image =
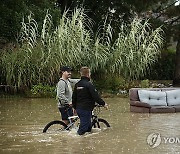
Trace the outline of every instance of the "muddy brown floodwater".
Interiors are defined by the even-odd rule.
[[[105,119],[110,123],[111,127],[105,130],[94,131],[93,133],[82,136],[77,136],[75,129],[69,132],[55,133],[53,134],[41,133],[45,125],[52,120],[58,120],[60,117],[55,99],[24,99],[20,98],[16,99],[10,99],[0,99],[0,154],[14,154],[18,153],[31,154],[35,154],[39,153],[46,154],[54,154],[58,153],[63,154],[79,154],[83,153],[92,154],[117,154],[122,153],[129,154],[150,154],[179,153],[180,149],[180,113],[154,114],[149,114],[133,113],[129,112],[129,102],[128,98],[108,98],[104,99],[109,105],[109,110],[102,109],[102,111],[99,116]]]

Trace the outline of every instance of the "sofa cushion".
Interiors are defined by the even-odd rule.
[[[135,101],[139,101],[140,100],[138,94],[138,90],[142,90],[155,91],[159,91],[162,89],[158,88],[142,88],[144,89],[140,88],[131,88],[129,91],[129,96],[130,100]]]
[[[166,92],[158,91],[154,91],[142,90],[138,90],[138,92],[139,98],[141,102],[147,103],[151,105],[158,106],[167,106],[166,97]]]
[[[173,106],[180,105],[180,90],[173,90],[169,91],[166,91],[167,97],[167,102],[168,106]]]

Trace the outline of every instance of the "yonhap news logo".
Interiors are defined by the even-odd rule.
[[[153,148],[158,147],[161,143],[168,144],[180,144],[180,137],[162,137],[160,133],[152,133],[148,135],[147,138],[147,143],[149,146],[149,147]]]
[[[161,143],[161,137],[159,133],[150,133],[152,134],[148,135],[147,140],[148,145],[152,148],[154,148],[160,145]]]

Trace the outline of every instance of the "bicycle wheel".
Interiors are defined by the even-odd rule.
[[[110,125],[106,120],[99,118],[97,119],[95,119],[92,123],[92,128],[96,128],[105,129],[108,127],[110,127]]]
[[[57,121],[52,121],[46,125],[44,129],[43,128],[43,133],[47,132],[51,132],[51,133],[65,130],[67,127],[67,126],[64,122],[56,120]]]

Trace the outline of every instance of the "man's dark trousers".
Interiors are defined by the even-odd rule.
[[[92,111],[85,110],[81,109],[76,109],[78,115],[80,119],[80,125],[78,131],[77,131],[79,135],[82,135],[86,132],[90,132],[92,127],[91,122],[92,115]]]

